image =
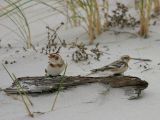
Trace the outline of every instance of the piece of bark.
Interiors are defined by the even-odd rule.
[[[131,86],[129,87],[133,87],[139,91],[143,90],[148,87],[148,83],[145,81],[137,77],[127,76],[118,76],[100,77],[92,77],[74,76],[64,76],[62,83],[61,81],[60,83],[62,76],[48,77],[42,76],[38,76],[40,77],[22,77],[17,79],[23,88],[24,91],[28,94],[33,94],[37,93],[38,94],[45,93],[54,92],[58,90],[61,83],[62,88],[65,89],[80,85],[82,85],[92,83],[100,83],[104,84],[109,85],[114,88],[126,87]],[[7,93],[14,94],[18,94],[16,83],[13,83],[10,87],[5,89],[4,91]]]

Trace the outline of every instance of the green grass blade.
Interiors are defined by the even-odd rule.
[[[58,90],[56,94],[55,98],[53,102],[53,104],[51,108],[51,111],[53,111],[57,100],[58,98],[58,96],[62,87],[65,74],[66,74],[67,66],[66,64],[65,69],[63,75],[62,75],[60,80],[60,84],[58,88]]]

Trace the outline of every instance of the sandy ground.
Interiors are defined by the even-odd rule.
[[[152,120],[159,120],[159,110],[160,106],[159,102],[160,98],[159,94],[160,92],[160,82],[159,80],[160,76],[159,71],[160,73],[160,59],[159,55],[160,47],[160,33],[159,29],[160,27],[160,23],[158,20],[156,26],[151,25],[150,34],[149,38],[145,39],[139,37],[132,34],[126,33],[122,33],[116,36],[113,31],[106,32],[99,36],[96,40],[95,44],[98,42],[100,43],[99,49],[104,52],[103,56],[101,57],[99,61],[91,59],[89,65],[87,62],[73,63],[71,55],[74,51],[67,48],[62,48],[60,52],[61,55],[65,60],[68,64],[66,75],[84,75],[88,74],[91,69],[100,67],[110,63],[111,62],[118,59],[122,55],[130,55],[131,57],[146,58],[150,59],[153,61],[148,63],[144,62],[130,61],[129,64],[130,67],[126,73],[125,71],[125,75],[130,75],[139,77],[149,83],[149,87],[143,91],[141,98],[137,100],[128,100],[124,92],[124,89],[114,89],[110,88],[110,91],[105,95],[99,94],[106,90],[106,86],[98,84],[94,84],[82,86],[70,89],[59,94],[57,104],[56,102],[55,110],[51,112],[50,111],[55,95],[56,94],[50,94],[38,96],[35,97],[31,96],[30,97],[34,105],[31,109],[32,112],[47,112],[44,114],[35,114],[34,120],[37,120],[98,120],[96,119],[102,120],[106,119],[115,120]],[[11,73],[15,73],[17,77],[25,76],[29,76],[44,75],[44,70],[47,65],[48,59],[46,55],[40,53],[40,49],[46,42],[46,31],[45,27],[46,23],[54,27],[65,19],[61,15],[57,15],[35,23],[34,22],[32,31],[35,36],[34,39],[34,44],[38,52],[31,50],[23,51],[23,46],[20,42],[13,38],[12,34],[2,37],[5,34],[9,32],[3,29],[0,35],[2,40],[1,44],[2,48],[0,48],[0,60],[3,64],[6,60],[10,62],[15,61],[17,62],[13,64],[7,64],[6,66]],[[20,98],[16,96],[7,96],[4,92],[0,92],[0,120],[30,120],[34,119],[28,116],[26,111]],[[76,36],[80,36],[80,39],[85,43],[87,43],[87,36],[82,28],[72,28],[68,29],[64,28],[59,34],[59,35],[68,42],[75,41]],[[2,66],[0,64],[0,88],[5,88],[11,85],[12,81]],[[10,24],[8,20],[3,19],[2,23]],[[150,69],[144,72],[144,66]],[[8,43],[12,45],[11,50],[7,45]],[[92,45],[87,47],[92,48],[96,45]],[[137,30],[129,30],[133,33]],[[128,29],[124,29],[124,31],[129,31]],[[105,46],[107,46],[108,50]]]

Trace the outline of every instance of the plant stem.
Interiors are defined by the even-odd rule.
[[[16,76],[15,78],[15,74],[13,77],[3,63],[2,65],[10,77],[13,81],[14,82],[16,83],[17,90],[20,95],[25,106],[27,110],[29,116],[34,117],[29,108],[27,104],[23,95],[22,94],[20,88],[21,90],[21,88],[18,82]]]
[[[33,106],[33,104],[28,96],[21,85],[17,79],[17,76],[16,78],[15,74],[12,73],[12,75],[16,81],[16,82],[21,90],[23,91],[20,91],[24,94],[31,106]]]
[[[28,21],[26,17],[22,11],[19,6],[9,0],[4,0],[11,5],[15,6],[20,14],[22,15],[23,19],[27,29],[28,35],[27,34],[27,39],[26,44],[27,42],[27,48],[31,48],[32,46],[31,34],[30,27]]]
[[[53,111],[57,100],[58,98],[59,93],[62,87],[63,82],[66,71],[67,67],[67,66],[66,64],[64,72],[60,80],[60,84],[58,88],[58,90],[55,97],[53,104],[51,108],[51,111]]]

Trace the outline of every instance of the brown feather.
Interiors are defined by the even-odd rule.
[[[58,67],[59,68],[63,66],[63,64],[54,64],[50,63],[49,65],[54,68]]]

